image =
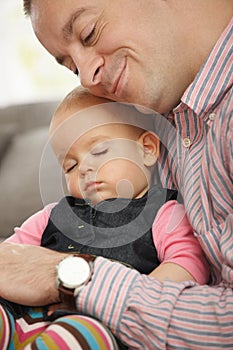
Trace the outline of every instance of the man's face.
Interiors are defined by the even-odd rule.
[[[62,64],[74,72],[78,69],[80,77],[81,84],[86,87],[95,95],[109,98],[116,101],[124,101],[148,107],[162,113],[166,113],[178,103],[183,92],[190,81],[184,66],[185,54],[181,47],[184,41],[182,36],[181,25],[177,26],[174,14],[168,0],[147,1],[143,0],[58,0],[54,1],[48,0],[32,0],[31,20],[36,35],[44,47]]]

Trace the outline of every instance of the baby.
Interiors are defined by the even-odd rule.
[[[42,245],[56,250],[71,251],[103,256],[120,261],[137,269],[142,273],[151,273],[158,279],[170,278],[179,281],[186,279],[192,279],[202,283],[207,282],[208,270],[203,253],[192,231],[184,212],[184,207],[175,200],[177,193],[171,190],[160,188],[152,183],[153,172],[159,155],[160,140],[152,131],[154,121],[151,115],[145,115],[136,110],[133,106],[111,102],[102,98],[95,97],[82,87],[78,87],[67,96],[57,109],[51,122],[50,131],[51,144],[64,172],[68,190],[71,195],[63,199],[52,210],[47,226],[42,235]]]

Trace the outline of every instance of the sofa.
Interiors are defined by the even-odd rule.
[[[19,226],[31,215],[42,208],[48,203],[58,201],[66,191],[60,167],[51,150],[48,141],[48,130],[51,117],[59,101],[50,101],[48,102],[42,102],[9,106],[0,109],[0,187],[1,191],[0,200],[0,239],[1,241],[13,233],[15,227]]]

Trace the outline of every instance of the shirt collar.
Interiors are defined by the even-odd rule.
[[[194,80],[185,92],[181,100],[186,105],[194,111],[199,117],[203,117],[206,113],[211,111],[216,106],[233,84],[233,73],[232,75],[233,67],[233,19],[232,19],[212,50],[206,61]]]

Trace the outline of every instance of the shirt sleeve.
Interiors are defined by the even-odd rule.
[[[19,227],[15,227],[13,235],[6,239],[7,242],[25,244],[38,245],[38,247],[41,243],[41,238],[45,229],[47,225],[52,208],[57,204],[53,203],[46,206],[40,211],[39,211],[30,217]]]
[[[158,257],[162,264],[168,262],[177,264],[188,271],[198,283],[203,284],[208,282],[210,271],[205,255],[197,239],[194,235],[193,230],[189,222],[183,205],[174,200],[165,203],[159,211],[152,226],[153,238],[154,243],[157,250]]]
[[[117,337],[131,349],[157,350],[174,349],[198,349],[207,350],[212,349],[231,348],[233,343],[232,321],[233,313],[233,294],[231,288],[220,284],[214,288],[207,285],[200,285],[192,281],[177,283],[167,280],[161,283],[151,276],[143,275],[136,270],[127,268],[121,264],[98,257],[94,265],[94,273],[90,282],[79,293],[77,299],[77,307],[79,312],[96,318],[112,330]]]

